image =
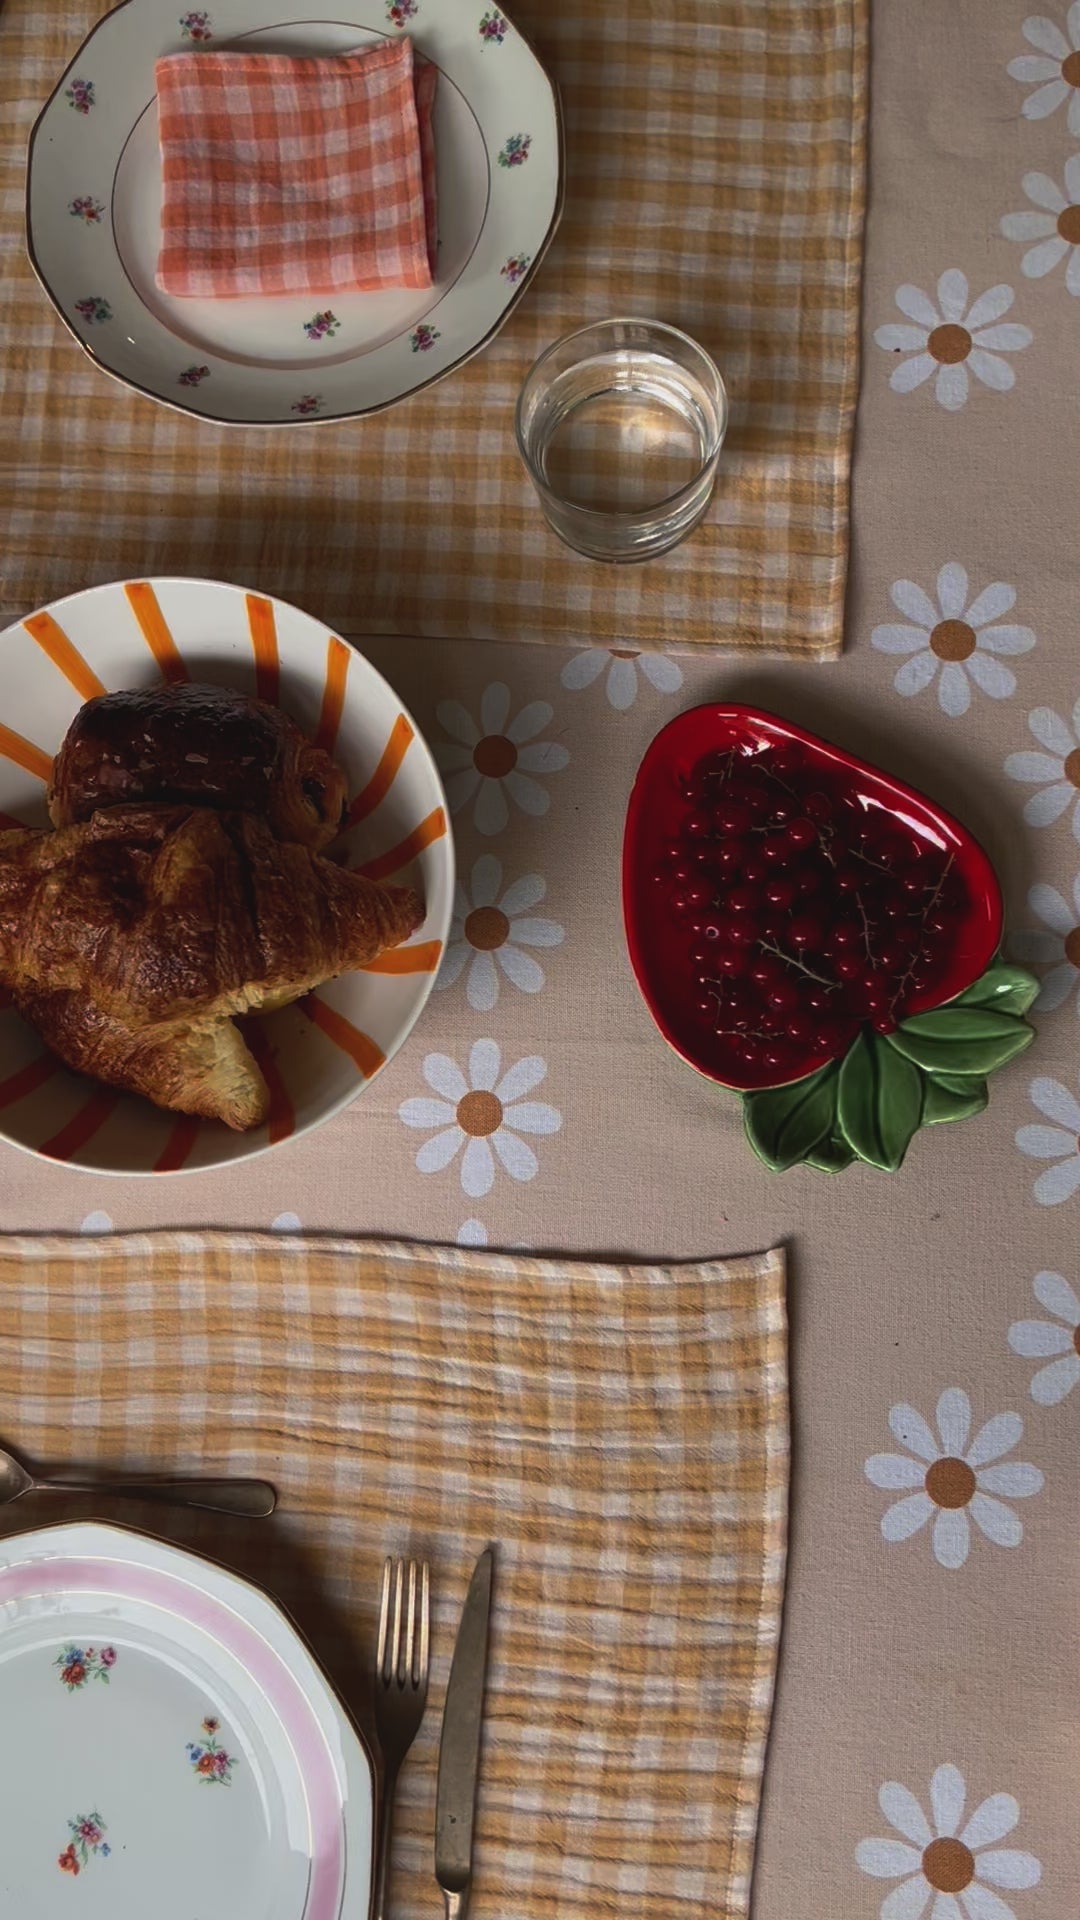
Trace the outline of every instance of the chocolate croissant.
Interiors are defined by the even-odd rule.
[[[291,719],[277,707],[217,685],[163,683],[148,689],[109,693],[87,701],[73,720],[54,762],[47,806],[54,825],[63,826],[86,820],[103,808],[142,802],[194,805],[264,815],[279,838],[321,850],[340,829],[347,799],[345,777],[325,750],[312,744]]]
[[[364,964],[408,937],[422,921],[423,907],[413,890],[375,883],[299,846],[280,843],[258,816],[199,808],[117,807],[51,833],[20,829],[0,833],[0,980],[47,1043],[70,1067],[145,1096],[159,1105],[220,1120],[240,1130],[266,1119],[269,1098],[264,1079],[231,1016],[286,1005],[329,977]]]

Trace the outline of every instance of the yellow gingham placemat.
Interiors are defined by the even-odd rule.
[[[8,0],[0,13],[0,304],[7,341],[0,408],[0,488],[7,504],[0,612],[16,615],[81,586],[122,576],[177,572],[227,578],[293,599],[351,635],[380,632],[664,646],[755,647],[813,658],[841,649],[862,239],[868,0],[691,0],[663,8],[648,0],[596,0],[590,5],[527,0],[510,10],[562,87],[567,133],[566,216],[536,282],[492,347],[445,382],[376,418],[308,431],[223,429],[189,420],[127,391],[94,369],[62,329],[22,254],[24,144],[37,111],[98,10]],[[513,447],[513,405],[534,355],[568,328],[620,311],[667,319],[701,340],[721,364],[734,404],[717,493],[707,523],[672,556],[616,571],[568,553],[547,529]]]
[[[114,1511],[212,1553],[266,1584],[291,1608],[352,1697],[372,1658],[379,1572],[386,1551],[428,1555],[433,1571],[433,1669],[429,1712],[403,1779],[393,1910],[404,1918],[430,1913],[434,1775],[441,1707],[459,1608],[476,1551],[496,1542],[496,1584],[480,1795],[474,1907],[477,1917],[616,1914],[746,1916],[779,1635],[785,1552],[789,1452],[783,1254],[681,1265],[621,1266],[376,1242],[176,1233],[151,1236],[0,1239],[0,1363],[4,1437],[41,1462],[268,1475],[280,1488],[274,1521],[197,1520],[155,1507]],[[0,1530],[45,1523],[67,1511],[50,1499],[4,1509]]]

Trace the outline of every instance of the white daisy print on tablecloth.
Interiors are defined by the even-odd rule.
[[[502,1074],[500,1048],[492,1038],[478,1039],[470,1051],[467,1074],[446,1054],[429,1053],[423,1064],[423,1076],[436,1098],[420,1097],[405,1101],[398,1112],[405,1125],[434,1131],[416,1155],[416,1166],[421,1173],[437,1173],[448,1167],[464,1146],[460,1175],[463,1190],[471,1198],[481,1198],[491,1190],[496,1176],[496,1160],[516,1181],[531,1181],[540,1169],[536,1154],[522,1135],[547,1136],[560,1130],[563,1116],[553,1106],[526,1098],[547,1075],[546,1061],[537,1056],[523,1057]]]
[[[276,1215],[270,1223],[272,1231],[284,1233],[293,1233],[302,1231],[302,1223],[299,1216],[293,1211],[285,1211]]]
[[[1041,790],[1030,797],[1024,808],[1024,820],[1030,825],[1039,827],[1052,824],[1071,807],[1073,834],[1080,841],[1080,702],[1079,698],[1073,708],[1071,726],[1054,710],[1044,707],[1036,709],[1028,716],[1029,729],[1044,751],[1040,752],[1024,751],[1009,755],[1005,762],[1005,771],[1011,778],[1029,784],[1037,784]]]
[[[1065,192],[1049,176],[1035,171],[1024,176],[1022,188],[1037,210],[1023,210],[1005,215],[1001,222],[1001,231],[1007,239],[1033,243],[1021,259],[1021,270],[1027,278],[1044,278],[1066,259],[1065,284],[1070,294],[1080,297],[1080,152],[1067,161],[1064,172]]]
[[[1057,1010],[1080,985],[1080,876],[1079,872],[1072,885],[1073,905],[1055,888],[1040,882],[1028,892],[1028,908],[1045,923],[1043,928],[1017,929],[1010,936],[1010,952],[1021,962],[1050,966],[1042,981],[1033,1010],[1048,1012]],[[1076,1011],[1080,1015],[1080,993],[1076,992]]]
[[[665,654],[618,648],[592,648],[576,654],[562,669],[561,683],[566,690],[575,691],[591,686],[606,671],[606,695],[611,706],[620,711],[627,711],[635,702],[640,685],[639,674],[659,693],[674,694],[683,685],[683,674],[676,662]]]
[[[1017,1920],[1016,1913],[994,1890],[1023,1891],[1038,1884],[1042,1865],[1034,1854],[997,1844],[1014,1830],[1021,1814],[1014,1796],[998,1792],[984,1799],[965,1821],[966,1785],[960,1770],[949,1763],[934,1770],[929,1789],[929,1818],[917,1797],[902,1782],[888,1781],[879,1789],[878,1804],[886,1820],[902,1838],[878,1837],[861,1840],[856,1849],[856,1862],[863,1872],[877,1879],[899,1881],[880,1906],[880,1920],[920,1920],[932,1900],[927,1920]]]
[[[493,855],[482,855],[475,863],[468,888],[458,881],[448,944],[435,989],[452,987],[467,966],[466,993],[469,1004],[476,1012],[488,1012],[497,1004],[500,988],[500,972],[523,992],[536,993],[544,986],[546,976],[538,960],[525,949],[555,947],[563,942],[566,932],[557,922],[529,911],[544,899],[547,884],[539,874],[524,874],[504,889],[502,865]]]
[[[1051,19],[1044,16],[1031,16],[1023,22],[1023,38],[1038,51],[1033,55],[1020,55],[1009,63],[1007,71],[1017,81],[1035,87],[1022,103],[1021,111],[1028,120],[1046,119],[1068,100],[1067,121],[1069,133],[1080,139],[1080,0],[1074,0],[1066,15],[1065,32]]]
[[[989,1419],[970,1442],[971,1403],[962,1388],[949,1388],[941,1396],[936,1407],[937,1438],[918,1410],[904,1403],[893,1406],[888,1415],[890,1430],[907,1452],[871,1455],[865,1462],[865,1474],[876,1487],[905,1495],[886,1510],[881,1519],[881,1534],[890,1543],[906,1540],[933,1518],[932,1541],[934,1555],[942,1566],[953,1570],[965,1564],[970,1550],[972,1520],[988,1540],[1000,1546],[1018,1546],[1023,1534],[1022,1523],[998,1495],[1021,1499],[1037,1493],[1043,1486],[1042,1471],[1027,1463],[1003,1460],[1022,1438],[1023,1423],[1018,1413],[1004,1412]]]
[[[1026,626],[1001,623],[1016,603],[1016,590],[1003,582],[992,582],[969,602],[969,583],[965,568],[952,561],[941,568],[936,581],[937,606],[918,584],[906,579],[894,582],[890,592],[893,603],[910,624],[888,624],[873,629],[871,644],[883,653],[907,655],[894,677],[894,690],[910,698],[938,681],[938,701],[942,711],[954,718],[966,713],[970,705],[972,684],[993,699],[1007,698],[1016,690],[1016,675],[1001,663],[1001,657],[1026,653],[1037,644],[1034,632]]]
[[[1028,1124],[1018,1130],[1014,1139],[1021,1152],[1034,1159],[1053,1161],[1036,1179],[1033,1190],[1035,1199],[1045,1205],[1061,1204],[1073,1196],[1080,1187],[1080,1101],[1060,1080],[1041,1075],[1031,1083],[1030,1094],[1033,1105],[1052,1125]]]
[[[876,329],[876,343],[887,351],[913,357],[902,359],[890,375],[890,386],[899,393],[909,393],[936,373],[935,392],[938,401],[947,411],[962,409],[969,396],[969,371],[986,387],[1002,393],[1015,384],[1015,369],[1000,355],[1028,347],[1034,337],[1027,326],[1001,322],[1015,300],[1014,289],[1001,283],[978,296],[970,306],[968,281],[960,269],[948,269],[937,282],[937,306],[921,289],[906,283],[895,292],[896,303],[910,324],[889,323]]]
[[[570,754],[561,743],[536,738],[553,721],[553,708],[544,701],[532,701],[511,717],[511,693],[503,682],[488,684],[481,697],[479,725],[458,700],[439,703],[435,715],[452,740],[435,744],[435,759],[447,778],[447,795],[452,814],[460,811],[475,795],[474,826],[486,837],[504,831],[509,819],[508,798],[526,814],[537,817],[547,814],[551,798],[541,779],[566,767]]]
[[[1008,1343],[1013,1352],[1025,1358],[1046,1361],[1033,1375],[1030,1384],[1031,1397],[1043,1406],[1057,1405],[1080,1381],[1080,1299],[1065,1277],[1053,1271],[1042,1271],[1034,1277],[1033,1290],[1039,1303],[1055,1318],[1051,1320],[1024,1320],[1013,1323],[1008,1329]]]
[[[458,1231],[456,1238],[456,1245],[470,1247],[488,1247],[488,1232],[483,1222],[474,1217],[463,1222]]]
[[[94,1210],[86,1215],[80,1223],[79,1232],[86,1234],[104,1234],[113,1232],[113,1221],[111,1216],[103,1210]]]

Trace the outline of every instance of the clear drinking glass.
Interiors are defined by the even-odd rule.
[[[579,329],[550,346],[533,365],[522,387],[515,416],[518,447],[550,525],[566,544],[588,557],[615,562],[643,561],[671,549],[699,522],[708,507],[729,412],[722,376],[708,354],[684,332],[656,321],[617,317]]]

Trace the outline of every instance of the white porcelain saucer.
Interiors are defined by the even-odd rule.
[[[0,1722],[4,1730],[3,1846],[0,1850],[0,1913],[28,1920],[119,1920],[364,1920],[370,1905],[375,1777],[368,1752],[297,1632],[266,1595],[212,1563],[124,1528],[86,1523],[37,1529],[0,1542]]]
[[[99,365],[129,386],[174,408],[224,424],[293,425],[349,418],[386,407],[448,373],[485,345],[521,296],[547,248],[562,209],[562,134],[556,91],[529,46],[498,7],[481,0],[349,0],[328,19],[296,9],[295,0],[211,0],[208,9],[183,11],[183,0],[126,0],[94,27],[39,116],[29,143],[27,237],[32,266],[65,324]],[[154,283],[160,230],[161,176],[154,70],[159,55],[185,49],[238,47],[301,54],[341,53],[405,33],[440,70],[435,112],[440,238],[436,287],[430,290],[224,300],[169,298]]]

